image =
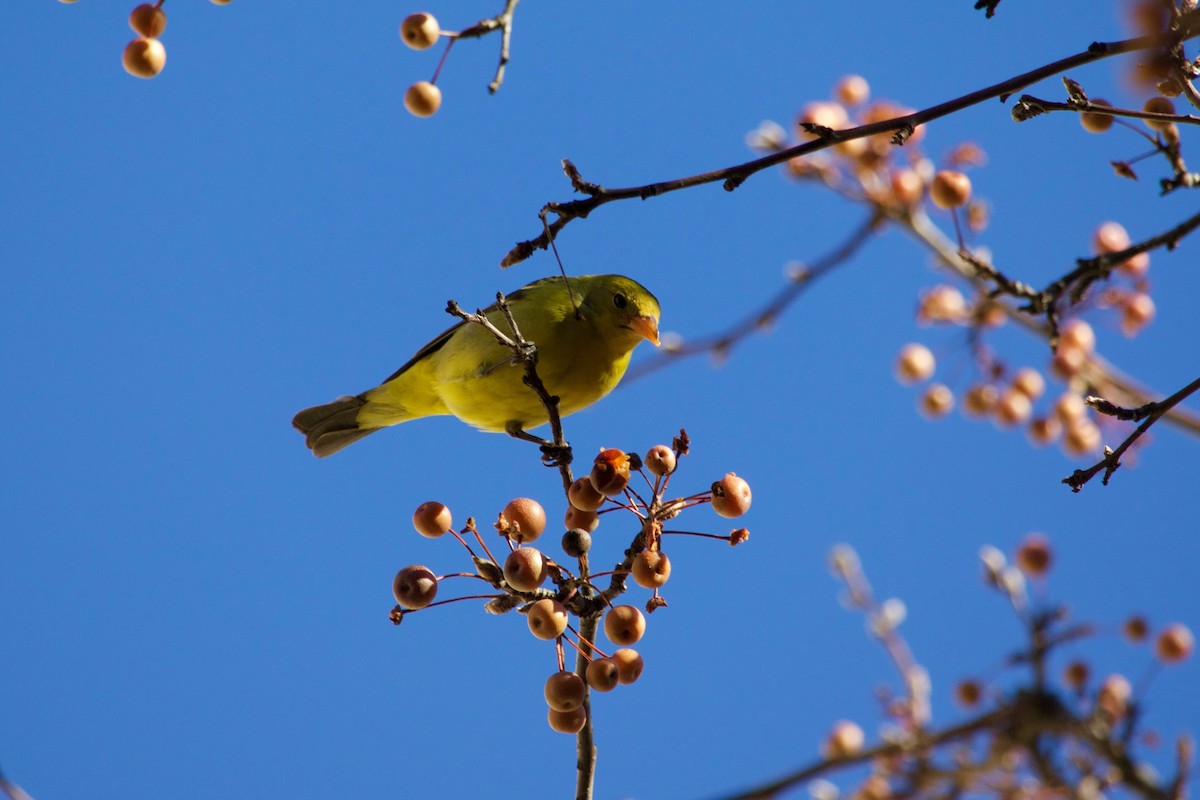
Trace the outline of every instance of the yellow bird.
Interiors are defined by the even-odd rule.
[[[306,436],[306,444],[317,457],[325,457],[381,428],[423,417],[448,414],[480,429],[531,439],[525,430],[548,422],[547,414],[536,394],[523,383],[524,367],[514,364],[512,352],[478,324],[460,322],[431,341],[377,388],[298,412],[292,425]],[[537,345],[537,372],[550,394],[558,397],[562,417],[594,403],[614,389],[626,371],[633,348],[644,339],[658,345],[659,303],[652,293],[632,279],[617,275],[593,275],[568,278],[554,277],[537,280],[505,297],[522,336]],[[500,331],[511,332],[495,304],[484,312]]]

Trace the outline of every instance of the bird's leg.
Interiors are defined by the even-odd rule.
[[[572,450],[569,444],[558,445],[551,441],[536,436],[524,430],[519,422],[513,421],[506,424],[505,431],[510,437],[538,444],[542,453],[542,459],[545,466],[555,467],[569,465],[572,461]]]

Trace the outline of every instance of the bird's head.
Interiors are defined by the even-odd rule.
[[[660,315],[660,306],[655,296],[639,283],[627,277],[616,275],[597,275],[584,277],[583,304],[595,314],[597,320],[610,326],[631,349],[643,339],[652,342],[656,347],[660,344],[658,324]]]

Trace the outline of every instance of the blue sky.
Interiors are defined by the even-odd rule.
[[[129,78],[120,67],[128,8],[111,3],[2,3],[0,246],[6,300],[0,323],[7,453],[0,491],[0,769],[38,798],[560,796],[573,786],[574,740],[547,729],[541,691],[555,658],[516,615],[494,619],[467,602],[389,625],[391,575],[410,562],[448,573],[468,568],[453,542],[420,539],[407,522],[417,503],[439,498],[461,518],[491,519],[512,496],[537,496],[559,517],[558,480],[527,446],[440,417],[381,433],[326,461],[313,460],[288,422],[299,408],[372,387],[447,324],[446,299],[471,307],[555,270],[545,253],[504,273],[496,265],[510,246],[539,232],[538,208],[572,196],[557,164],[569,156],[589,179],[615,187],[675,177],[746,160],[744,134],[769,117],[785,124],[847,72],[865,74],[876,95],[921,108],[1125,34],[1118,9],[1087,2],[1003,3],[990,21],[964,1],[924,4],[688,4],[521,4],[505,87],[488,97],[498,40],[457,44],[439,80],[446,98],[437,116],[419,122],[402,109],[404,88],[432,73],[437,55],[406,50],[395,30],[409,9],[379,2],[216,5],[168,0],[167,69],[152,82]],[[1114,634],[1129,612],[1198,627],[1195,440],[1162,426],[1137,467],[1073,496],[1058,481],[1076,465],[1055,448],[1032,450],[1021,435],[961,417],[926,423],[890,372],[896,350],[914,338],[930,345],[962,386],[971,373],[962,335],[913,325],[917,293],[941,280],[922,250],[893,230],[799,301],[770,332],[744,341],[722,366],[693,358],[631,383],[565,425],[579,454],[610,445],[643,451],[685,426],[694,442],[674,485],[695,492],[732,469],[754,487],[750,543],[734,550],[702,541],[674,543],[668,608],[650,618],[642,681],[597,700],[598,797],[699,797],[749,784],[810,760],[832,721],[854,718],[873,735],[880,720],[874,687],[896,682],[882,651],[840,604],[824,556],[839,541],[856,547],[880,596],[901,596],[910,611],[903,630],[933,678],[936,720],[954,720],[953,681],[993,669],[1021,640],[1011,612],[980,584],[976,552],[986,542],[1008,550],[1030,530],[1048,533],[1059,556],[1049,592],[1105,632],[1076,651],[1100,671],[1142,676],[1151,659]],[[730,195],[713,186],[605,208],[569,226],[559,245],[571,273],[628,273],[659,296],[663,329],[698,337],[751,310],[779,286],[788,261],[817,259],[859,222],[861,209],[767,171]],[[1139,239],[1194,213],[1186,192],[1159,198],[1152,161],[1137,184],[1114,177],[1107,163],[1144,149],[1127,131],[1090,137],[1066,114],[1015,125],[995,100],[932,125],[924,145],[935,159],[969,138],[990,156],[972,180],[992,206],[992,227],[976,240],[1021,278],[1044,283],[1069,269],[1101,220],[1118,219]],[[1131,342],[1105,317],[1094,318],[1102,352],[1150,385],[1170,392],[1194,378],[1195,241],[1151,264],[1158,320]],[[1168,740],[1200,717],[1195,660],[1157,675],[1145,700],[1148,722]],[[1139,106],[1117,60],[1071,72],[1092,94]],[[993,341],[1013,364],[1045,365],[1045,347],[1006,328]],[[459,28],[499,8],[459,3],[427,8]],[[592,550],[615,562],[632,531],[606,523]],[[700,508],[685,518],[694,529],[727,532],[727,522]],[[1057,99],[1054,79],[1032,92]]]

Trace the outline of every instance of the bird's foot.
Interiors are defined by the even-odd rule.
[[[559,467],[571,465],[573,458],[572,447],[568,444],[559,445],[548,442],[541,445],[542,459],[543,464],[549,467]]]

